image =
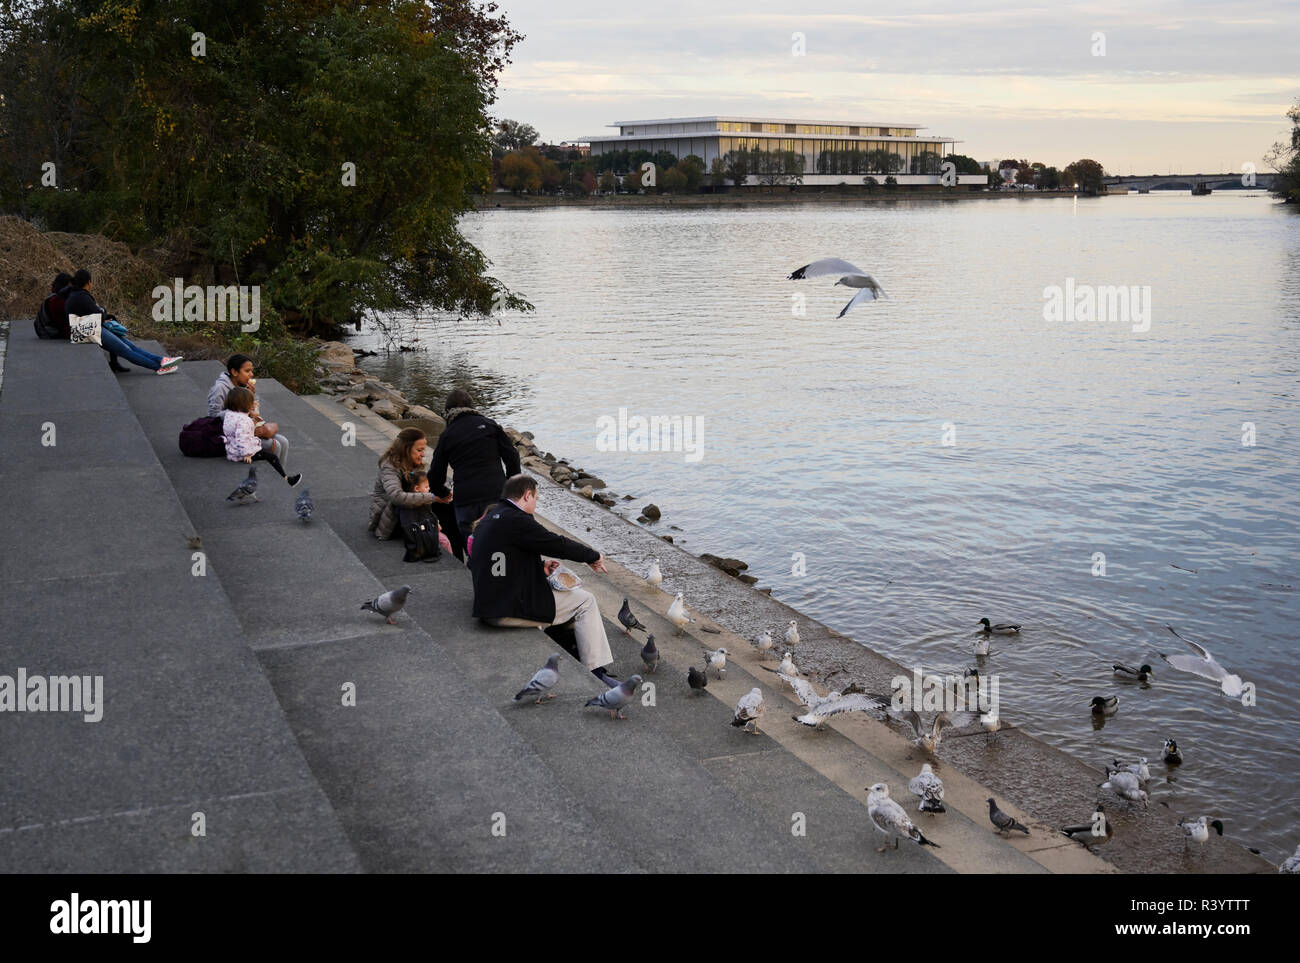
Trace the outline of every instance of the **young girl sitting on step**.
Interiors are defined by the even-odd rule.
[[[287,476],[278,457],[273,453],[263,450],[260,440],[254,435],[254,424],[251,414],[255,400],[254,393],[243,387],[233,387],[227,395],[223,415],[223,431],[228,460],[247,463],[257,460],[267,461],[287,481],[290,487],[296,487],[301,480],[301,473]]]

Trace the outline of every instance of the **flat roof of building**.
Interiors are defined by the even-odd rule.
[[[928,128],[921,124],[877,121],[868,122],[862,121],[829,120],[759,117],[732,115],[710,115],[699,117],[650,119],[615,121],[605,126],[621,126],[676,123],[695,123],[709,121],[818,125],[903,128],[920,130]]]

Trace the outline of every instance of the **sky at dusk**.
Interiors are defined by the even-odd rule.
[[[615,131],[605,126],[617,120],[735,114],[744,116],[923,125],[925,134],[955,137],[958,151],[984,161],[1011,156],[1058,166],[1085,156],[1095,158],[1111,173],[1222,172],[1252,162],[1265,172],[1264,154],[1290,130],[1285,112],[1300,96],[1300,2],[1114,2],[1019,5],[947,0],[943,3],[777,2],[770,0],[657,0],[647,3],[582,0],[503,0],[502,7],[514,28],[526,35],[502,79],[494,115],[531,123],[546,141],[574,140]]]

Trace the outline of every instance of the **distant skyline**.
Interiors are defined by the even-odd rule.
[[[1013,156],[1060,167],[1086,155],[1116,174],[1238,171],[1246,161],[1267,172],[1263,157],[1273,143],[1290,135],[1285,113],[1300,94],[1300,4],[1289,2],[1103,2],[1024,7],[958,0],[873,11],[860,2],[815,0],[798,13],[770,0],[691,2],[660,0],[645,6],[581,0],[506,0],[501,4],[513,27],[526,36],[503,75],[493,114],[533,124],[545,141],[575,140],[603,133],[613,120],[722,114],[921,123],[925,134],[957,137],[957,151],[984,161]]]

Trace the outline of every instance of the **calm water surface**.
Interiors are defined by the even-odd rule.
[[[467,385],[494,418],[535,432],[540,446],[601,475],[616,492],[653,497],[684,548],[742,557],[778,598],[906,664],[943,672],[977,664],[1000,677],[1002,715],[1098,768],[1119,753],[1153,760],[1153,795],[1180,813],[1225,816],[1231,835],[1277,861],[1300,844],[1294,728],[1300,718],[1297,635],[1300,589],[1300,216],[1258,193],[1193,198],[1185,193],[1104,198],[790,205],[775,208],[491,211],[466,220],[466,234],[494,261],[494,273],[538,308],[495,324],[438,317],[402,321],[425,351],[370,359],[369,366],[435,409],[452,386]],[[704,458],[597,451],[596,417],[628,412],[704,417]],[[1045,322],[1044,287],[1077,284],[1149,287],[1151,330],[1135,334],[1132,320]],[[1164,625],[1203,642],[1224,665],[1258,687],[1255,708],[1223,698],[1215,685],[1163,666],[1157,653],[1183,651]],[[825,255],[846,258],[873,274],[892,297],[835,318],[851,293],[828,278],[791,283],[790,270]],[[970,654],[976,621],[1023,621],[1025,633],[980,661]],[[1150,690],[1113,681],[1109,662],[1153,663],[1159,679]],[[1172,784],[1155,763],[1164,736],[1177,737],[1188,761]],[[1120,712],[1099,731],[1089,721],[1088,699],[1118,692]],[[793,553],[805,553],[807,575],[791,575]],[[1244,422],[1254,423],[1255,446],[1242,446]],[[794,314],[793,293],[807,296],[804,316]],[[1104,553],[1105,576],[1093,575],[1095,553]],[[379,337],[364,333],[356,346],[379,347]]]

